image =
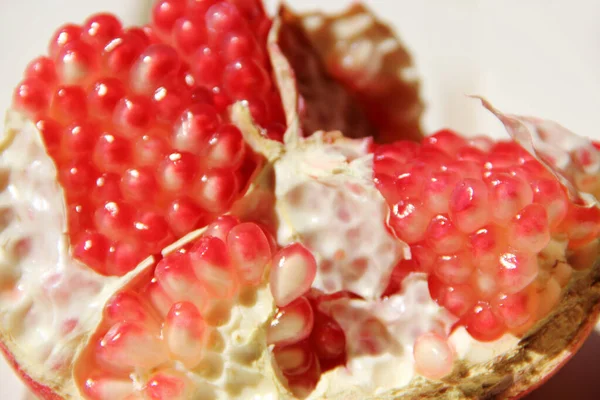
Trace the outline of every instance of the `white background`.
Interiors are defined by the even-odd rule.
[[[501,134],[501,128],[477,103],[466,98],[465,94],[483,94],[503,111],[553,118],[577,133],[600,139],[600,35],[600,1],[541,0],[366,0],[367,4],[377,13],[396,27],[401,37],[412,52],[423,82],[423,90],[428,108],[425,118],[425,129],[431,130],[446,126],[468,133],[489,132],[496,135]],[[0,0],[0,111],[9,107],[12,91],[28,61],[45,52],[47,41],[56,27],[65,22],[82,22],[88,14],[99,11],[112,11],[129,24],[144,22],[150,0]],[[588,344],[583,355],[578,357],[561,377],[549,386],[573,391],[596,379],[593,366],[585,363],[600,358],[599,347]],[[0,360],[0,400],[21,400],[25,393],[8,368]],[[330,10],[341,9],[351,0],[290,0],[289,4],[298,9],[324,8]],[[592,392],[600,399],[600,392],[592,386]],[[272,10],[277,1],[267,0]]]

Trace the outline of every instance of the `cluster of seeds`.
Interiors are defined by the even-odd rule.
[[[272,242],[260,227],[253,223],[241,223],[232,217],[221,217],[209,226],[201,237],[159,261],[154,269],[153,276],[135,287],[124,290],[113,296],[104,309],[103,322],[89,348],[91,355],[91,375],[83,378],[83,389],[87,397],[94,400],[109,400],[124,398],[133,391],[130,374],[142,372],[151,376],[142,391],[148,398],[162,400],[190,399],[196,385],[183,374],[174,371],[174,363],[179,362],[188,369],[197,372],[206,369],[205,373],[211,376],[218,373],[212,360],[224,349],[224,339],[216,328],[228,322],[232,305],[247,293],[253,292],[263,281],[263,275],[271,260]]]
[[[390,206],[388,224],[397,237],[410,245],[413,259],[401,261],[394,272],[387,294],[397,291],[404,276],[413,271],[428,272],[431,296],[441,305],[457,316],[472,336],[480,340],[494,340],[506,332],[520,333],[546,314],[559,299],[561,288],[568,283],[572,271],[566,261],[567,243],[569,248],[579,248],[595,243],[600,232],[600,210],[596,207],[588,208],[571,202],[564,188],[550,172],[515,142],[493,142],[488,138],[463,139],[447,129],[425,139],[422,143],[402,142],[379,147],[375,153],[374,176],[376,184]]]
[[[152,27],[124,29],[118,19],[108,14],[93,15],[81,25],[68,24],[57,30],[49,46],[49,55],[35,59],[27,67],[24,79],[14,91],[14,106],[35,122],[55,163],[67,200],[70,237],[75,257],[103,275],[124,275],[147,255],[156,253],[167,244],[225,212],[244,191],[256,167],[257,159],[247,147],[239,130],[228,122],[227,107],[235,101],[246,101],[258,123],[262,124],[269,135],[280,135],[283,129],[281,106],[270,77],[270,67],[265,50],[266,36],[270,23],[259,1],[208,1],[166,0],[155,3]]]

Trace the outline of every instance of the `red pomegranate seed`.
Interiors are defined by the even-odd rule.
[[[215,213],[222,213],[229,209],[236,198],[238,191],[238,184],[236,175],[231,170],[211,170],[202,176],[196,182],[193,189],[192,197],[196,202],[200,206],[207,211]]]
[[[153,302],[158,303],[160,309],[164,308],[163,300],[167,297],[175,302],[189,301],[193,304],[201,311],[204,307],[205,300],[204,295],[204,290],[200,287],[200,283],[192,270],[191,262],[188,254],[177,253],[173,253],[160,261],[157,265],[155,271],[155,276],[160,288],[164,291],[164,295],[156,288],[156,284],[152,285],[152,289],[154,297]]]
[[[73,85],[78,85],[83,83],[97,72],[98,64],[97,54],[91,46],[81,41],[72,41],[61,48],[56,57],[56,69],[58,77],[64,84]]]
[[[123,203],[111,201],[106,203],[95,211],[95,222],[96,226],[99,231],[112,239],[117,240],[127,239],[133,232],[133,211],[130,207]]]
[[[467,144],[464,138],[460,137],[457,133],[449,129],[443,129],[430,136],[426,137],[423,141],[423,145],[431,146],[437,149],[447,153],[453,156],[459,149]]]
[[[534,289],[509,295],[502,294],[498,296],[493,305],[493,311],[503,319],[505,325],[509,328],[517,328],[522,326],[532,320],[537,312],[538,304],[538,296]]]
[[[137,165],[142,166],[149,166],[154,168],[164,159],[168,152],[168,148],[164,140],[156,136],[148,135],[144,135],[138,138],[134,146],[134,160]]]
[[[287,376],[295,376],[306,373],[313,363],[315,355],[312,350],[309,342],[303,340],[303,342],[283,347],[275,347],[273,350],[273,355],[280,370]]]
[[[131,168],[126,170],[120,181],[120,189],[123,195],[126,200],[139,203],[152,202],[155,198],[159,190],[153,172],[148,168]]]
[[[568,199],[565,190],[557,180],[543,179],[534,181],[531,186],[534,196],[534,202],[542,205],[546,208],[550,229],[555,230],[565,217],[568,209]]]
[[[152,375],[144,389],[145,399],[154,400],[185,400],[190,399],[193,395],[193,384],[189,378],[181,372],[173,370],[164,370]]]
[[[245,152],[245,142],[239,129],[233,125],[228,124],[222,126],[212,135],[208,141],[208,145],[205,150],[204,161],[211,168],[226,168],[235,169],[239,167],[244,160]]]
[[[253,59],[242,59],[228,65],[225,69],[223,78],[224,82],[224,87],[229,96],[235,99],[245,99],[249,97],[264,97],[270,88],[270,79],[266,70]]]
[[[104,317],[106,323],[113,325],[119,322],[135,321],[145,325],[149,328],[158,327],[158,321],[152,313],[151,309],[144,299],[134,291],[130,290],[126,290],[113,295],[104,308]]]
[[[513,218],[509,224],[508,230],[509,244],[514,248],[518,250],[534,253],[538,253],[544,249],[548,244],[550,240],[550,232],[546,210],[542,205],[536,204],[530,204],[524,208]]]
[[[435,213],[448,213],[451,195],[459,181],[459,177],[455,174],[447,172],[433,172],[430,179],[425,182],[422,195],[423,197],[425,206],[431,211]]]
[[[225,215],[220,217],[208,226],[205,232],[205,236],[212,236],[220,239],[226,243],[228,236],[230,232],[234,227],[241,222],[235,217],[230,215]]]
[[[50,118],[41,118],[36,123],[36,128],[40,133],[44,141],[45,146],[48,151],[53,156],[55,151],[60,144],[62,133],[63,128],[59,123],[54,120]]]
[[[179,237],[184,235],[204,225],[204,222],[206,218],[206,212],[199,207],[190,199],[184,197],[173,201],[169,206],[167,213],[167,219],[170,229]]]
[[[133,223],[135,237],[139,237],[149,248],[151,252],[157,252],[161,250],[161,248],[169,244],[169,239],[172,243],[173,239],[166,220],[160,214],[149,211],[144,212],[139,212]]]
[[[262,229],[257,225],[253,223],[243,223],[232,228],[227,236],[227,246],[238,275],[244,284],[254,285],[258,285],[262,280],[265,268],[271,262],[271,254],[270,243]]]
[[[430,276],[428,280],[429,289],[431,296],[440,306],[444,307],[454,315],[458,317],[461,317],[467,313],[474,305],[476,301],[476,295],[469,285],[456,285],[448,286],[443,283],[435,276]]]
[[[59,180],[66,192],[68,196],[73,197],[81,196],[83,194],[88,193],[92,186],[95,178],[95,172],[92,166],[85,161],[77,160],[64,165],[59,171]]]
[[[174,128],[172,141],[175,148],[184,151],[200,154],[207,145],[209,139],[216,131],[219,127],[220,123],[220,118],[213,106],[206,104],[196,104],[184,111]]]
[[[292,376],[290,375],[286,376],[288,383],[289,390],[298,398],[301,399],[308,397],[313,392],[317,385],[321,376],[321,368],[319,360],[314,356],[310,365],[307,371],[299,375]]]
[[[137,368],[151,369],[167,361],[168,357],[166,350],[158,335],[147,330],[146,327],[136,322],[119,322],[111,327],[111,328],[99,342],[96,351],[96,355],[101,363],[110,368],[113,368],[119,371],[124,369]]]
[[[430,379],[439,379],[447,375],[452,372],[454,359],[455,359],[454,353],[447,340],[436,333],[431,332],[420,335],[414,343],[413,354],[415,362],[415,368],[418,373]]]
[[[97,48],[102,48],[110,41],[121,33],[122,24],[114,15],[103,13],[101,14],[97,14],[90,17],[85,21],[82,27],[82,39],[89,44]]]
[[[270,116],[268,106],[266,102],[259,97],[249,96],[251,95],[244,95],[244,103],[249,109],[254,121],[258,124],[262,126],[266,125],[270,121]]]
[[[207,29],[213,39],[220,38],[227,33],[233,31],[234,29],[245,25],[245,21],[240,14],[238,9],[232,4],[225,2],[219,2],[208,9],[205,16]]]
[[[166,318],[163,330],[163,335],[164,339],[167,344],[172,357],[183,363],[188,368],[194,368],[201,360],[205,344],[206,330],[206,325],[198,309],[192,303],[186,302],[181,302],[173,305]]]
[[[44,82],[37,78],[28,78],[21,82],[14,91],[13,98],[13,103],[16,109],[23,112],[30,117],[33,118],[45,112],[50,105],[51,97],[50,91],[48,87]]]
[[[115,174],[110,174],[106,173],[97,178],[92,193],[92,199],[94,204],[98,205],[102,205],[107,202],[114,201],[119,201],[121,198],[121,192],[119,186],[119,176]]]
[[[151,125],[153,117],[152,103],[149,98],[138,96],[129,96],[123,98],[117,103],[114,114],[114,122],[116,126],[120,128],[122,133],[127,137],[131,138],[144,131]]]
[[[159,313],[165,319],[171,307],[174,302],[161,286],[156,277],[149,282],[142,292],[142,296],[149,299],[149,300],[153,306]]]
[[[414,199],[407,199],[400,201],[393,206],[389,216],[388,223],[398,238],[410,244],[415,243],[424,239],[431,216],[428,211],[423,205],[421,201]]]
[[[106,118],[112,116],[118,102],[125,95],[125,88],[120,80],[113,78],[105,78],[97,81],[92,85],[92,88],[88,95],[88,102],[90,113],[95,116],[102,118]]]
[[[98,233],[85,233],[73,247],[73,256],[82,262],[87,266],[93,269],[100,274],[106,274],[105,267],[105,261],[108,253],[109,245],[108,241],[105,236]]]
[[[177,20],[174,25],[172,34],[175,46],[185,55],[189,55],[190,54],[201,45],[207,43],[207,34],[203,19],[200,18],[196,15],[192,16],[185,16]]]
[[[90,152],[94,147],[99,135],[98,126],[91,123],[84,122],[82,123],[76,123],[72,124],[65,129],[62,138],[61,146],[63,153],[69,156],[78,155]]]
[[[75,120],[85,120],[88,112],[86,102],[87,97],[85,92],[80,86],[59,86],[53,96],[51,109],[54,117],[64,122],[69,122]]]
[[[121,173],[130,164],[131,152],[130,144],[128,140],[119,136],[108,133],[105,133],[100,136],[95,145],[93,157],[95,165],[100,169],[108,172]]]
[[[86,398],[90,398],[92,400],[123,399],[132,394],[133,389],[131,380],[108,376],[104,371],[86,379],[83,391],[84,391]]]
[[[149,44],[149,40],[143,32],[138,32],[131,30],[125,32],[118,37],[107,43],[102,54],[102,61],[105,68],[115,76],[122,79],[128,79],[131,67],[138,59],[145,47]]]
[[[41,56],[31,61],[26,68],[24,76],[26,78],[37,79],[43,82],[48,85],[54,85],[57,81],[57,75],[55,65],[53,61],[49,57]]]
[[[344,333],[340,326],[332,319],[323,315],[319,315],[316,320],[313,331],[311,335],[311,342],[318,357],[322,360],[330,360],[340,358],[346,352],[346,338]]]
[[[503,239],[502,235],[505,235],[505,231],[494,225],[490,225],[478,230],[470,236],[470,245],[473,255],[473,259],[476,266],[483,271],[491,271],[496,268],[500,253],[505,247],[506,243],[506,239]]]
[[[453,191],[451,196],[449,210],[450,216],[452,221],[457,228],[466,233],[474,232],[484,226],[489,221],[489,211],[488,190],[483,182],[475,179],[467,178],[460,182]]]
[[[197,84],[206,87],[211,88],[221,83],[224,65],[220,55],[209,46],[200,46],[191,57],[190,65],[192,73]]]
[[[192,264],[192,268],[202,286],[212,298],[232,298],[237,291],[238,287],[237,277],[234,270],[228,253],[226,244],[220,239],[214,237],[206,236],[201,238],[197,241],[189,252]]]
[[[249,57],[260,58],[261,50],[256,40],[249,32],[243,31],[238,31],[226,34],[221,45],[221,46],[224,57],[227,61],[232,61],[238,59]]]
[[[168,155],[159,166],[159,182],[164,189],[174,192],[180,192],[189,187],[196,176],[197,168],[197,160],[192,154],[181,152],[175,152]]]
[[[53,37],[50,42],[49,49],[49,53],[51,58],[57,57],[60,51],[68,44],[79,39],[82,33],[81,27],[71,24],[67,24],[58,29],[55,33]]]
[[[314,322],[313,310],[308,300],[304,297],[300,297],[285,307],[279,309],[267,330],[267,343],[280,346],[284,346],[300,342],[308,337],[312,330]]]
[[[459,148],[455,156],[462,161],[472,161],[478,163],[484,163],[486,155],[486,151],[484,151],[476,147],[468,146]]]
[[[426,238],[428,245],[432,249],[438,254],[447,254],[456,252],[464,246],[465,240],[465,236],[456,229],[448,217],[444,215],[438,215],[431,220],[427,229]]]
[[[180,68],[181,62],[176,50],[170,46],[165,44],[153,44],[146,48],[139,57],[137,61],[132,68],[130,79],[133,90],[139,93],[151,93],[165,82],[170,81]]]
[[[451,285],[465,283],[470,277],[474,269],[473,261],[470,254],[466,252],[461,252],[456,254],[439,256],[434,266],[434,273],[445,283]]]
[[[183,87],[179,87],[172,85],[166,85],[156,89],[153,96],[153,100],[156,112],[156,116],[157,120],[171,124],[180,116],[187,103],[189,102],[191,96],[188,89]]]
[[[533,201],[533,193],[529,185],[525,182],[518,178],[505,173],[492,173],[487,178],[488,187],[490,196],[490,206],[492,219],[499,223],[503,223],[515,216],[518,211],[529,204]]]
[[[161,0],[156,2],[155,3],[152,12],[152,20],[153,26],[157,32],[166,37],[170,35],[172,29],[176,21],[183,15],[186,10],[186,0]]]
[[[576,248],[585,245],[598,238],[600,234],[600,208],[596,206],[586,207],[572,204],[569,208],[568,213],[562,224],[562,229],[565,230],[569,238],[569,248]]]
[[[532,282],[537,276],[539,270],[538,265],[537,258],[534,254],[514,251],[510,251],[500,255],[500,263],[498,273],[498,284],[500,289],[505,293],[510,294],[519,292]]]
[[[270,273],[270,288],[277,306],[284,307],[305,294],[310,288],[316,276],[317,266],[315,258],[309,250],[300,243],[294,243],[282,249],[274,255],[272,262],[272,269]]]
[[[409,172],[406,172],[399,175],[394,182],[395,190],[404,198],[416,198],[421,195],[423,189],[424,181],[422,173],[423,172],[420,166],[416,166],[411,168]]]
[[[502,322],[492,311],[488,303],[480,302],[475,306],[463,317],[462,322],[468,332],[474,339],[482,341],[492,341],[501,337],[506,330],[506,328]]]
[[[107,258],[107,266],[109,274],[112,275],[122,276],[132,270],[146,258],[148,253],[142,244],[139,241],[133,240],[129,242],[121,242],[114,244],[111,248]]]

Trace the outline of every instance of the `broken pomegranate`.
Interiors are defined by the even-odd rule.
[[[412,108],[393,101],[402,117],[394,121],[389,106],[374,141],[361,127],[347,136],[315,118],[324,101],[307,101],[322,78],[343,102],[339,127],[352,123],[347,111],[360,104],[367,117],[374,118],[374,106],[402,90],[391,72],[407,65],[383,59],[384,43],[400,43],[371,15],[360,6],[321,27],[330,41],[311,49],[317,31],[302,31],[309,19],[284,10],[271,22],[258,0],[158,0],[149,27],[123,27],[115,16],[99,13],[81,24],[60,27],[51,41],[48,54],[31,62],[15,92],[0,155],[1,248],[0,255],[0,348],[38,396],[45,399],[136,400],[302,398],[450,397],[454,398],[517,397],[539,385],[568,359],[589,332],[598,312],[600,210],[596,196],[600,154],[592,143],[546,121],[503,114],[484,103],[506,126],[511,139],[467,138],[445,129],[416,142],[400,139],[420,137],[413,118],[421,108],[418,99]],[[382,61],[374,64],[358,57],[354,43],[362,43]],[[298,76],[301,54],[310,54],[316,73]],[[331,58],[325,59],[333,40],[345,33],[347,37]],[[352,53],[349,69],[335,68],[345,51]],[[321,115],[337,114],[335,105]]]

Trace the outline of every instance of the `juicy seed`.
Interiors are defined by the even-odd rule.
[[[518,211],[533,201],[533,193],[529,185],[525,182],[518,178],[505,173],[492,173],[487,179],[490,198],[491,216],[495,222],[502,223],[509,220],[516,215]]]
[[[240,222],[236,217],[229,215],[220,216],[220,217],[208,226],[205,232],[205,236],[212,236],[221,239],[222,241],[226,241],[229,234],[233,227],[239,224]]]
[[[89,44],[97,48],[102,48],[110,41],[121,33],[121,22],[114,16],[110,14],[97,14],[88,18],[84,23],[82,27],[83,31],[82,35],[82,39]]]
[[[311,340],[315,352],[321,360],[333,360],[338,359],[343,356],[346,350],[346,340],[344,332],[341,328],[333,319],[321,316],[320,320],[314,326],[313,332],[311,336]]]
[[[174,359],[181,361],[188,368],[194,368],[201,360],[205,344],[206,334],[206,327],[201,315],[197,308],[192,304],[188,302],[181,302],[173,305],[167,316],[163,330],[163,337]]]
[[[152,19],[154,26],[161,35],[168,35],[176,21],[184,14],[186,7],[186,0],[162,0],[155,2],[152,13]]]
[[[390,214],[388,224],[391,226],[398,238],[410,244],[418,242],[424,238],[428,227],[431,216],[419,200],[409,199],[398,201],[393,207]]]
[[[197,104],[183,112],[174,130],[173,142],[176,149],[192,152],[198,154],[206,147],[209,139],[216,131],[220,124],[220,119],[216,111],[212,106],[204,104]]]
[[[217,170],[215,169],[205,173],[196,181],[192,190],[192,196],[196,203],[206,210],[216,214],[222,213],[229,209],[233,203],[239,186],[237,176],[229,170]]]
[[[449,210],[450,216],[456,227],[466,233],[472,232],[484,226],[489,221],[489,211],[488,190],[483,182],[478,180],[468,178],[464,180],[457,185],[452,193],[450,201]]]
[[[454,359],[454,352],[446,340],[436,333],[425,333],[418,337],[415,342],[413,352],[415,363],[415,369],[422,375],[430,379],[440,379],[452,372]]]
[[[182,236],[191,231],[204,225],[205,215],[205,211],[196,205],[192,200],[184,197],[173,201],[169,206],[167,213],[167,219],[170,229],[178,236]]]
[[[190,399],[193,394],[193,382],[182,373],[174,370],[164,370],[154,374],[148,381],[144,389],[144,394],[151,400],[185,400]]]
[[[131,79],[132,89],[138,93],[151,93],[163,83],[170,80],[179,69],[180,65],[180,59],[175,49],[168,45],[162,44],[153,44],[148,47],[139,57],[137,62],[134,65],[131,72]]]
[[[484,341],[490,341],[495,340],[502,336],[506,329],[502,321],[493,313],[488,303],[479,303],[470,310],[462,319],[464,325],[470,335],[477,340]]]
[[[113,296],[106,305],[104,311],[105,322],[112,325],[121,322],[126,322],[130,320],[136,321],[150,328],[157,326],[157,321],[150,310],[149,306],[138,294],[133,291],[123,291]]]
[[[238,289],[237,277],[233,266],[229,256],[226,244],[220,239],[213,237],[201,237],[194,245],[189,253],[193,270],[201,284],[211,298],[232,298],[236,293]]]
[[[525,251],[533,253],[538,253],[546,247],[550,240],[550,231],[546,209],[542,205],[536,204],[531,204],[521,210],[513,219],[510,223],[508,228],[509,244],[514,248],[521,251]]]
[[[496,314],[502,318],[506,326],[511,329],[520,327],[529,322],[532,321],[538,308],[538,294],[533,290],[526,292],[521,292],[509,295],[505,295],[503,294],[498,297],[493,305]]]
[[[300,297],[285,307],[280,308],[271,323],[267,330],[267,343],[279,346],[284,346],[300,342],[308,337],[312,330],[314,322],[313,310],[309,301],[304,297]]]
[[[306,373],[314,362],[315,355],[310,346],[309,342],[304,341],[296,344],[284,347],[277,347],[273,349],[273,355],[278,366],[285,375],[290,376],[295,376]]]
[[[159,177],[161,185],[165,190],[173,192],[179,192],[184,191],[185,188],[190,186],[197,173],[197,158],[188,153],[179,152],[175,152],[168,155],[159,166]]]
[[[159,309],[164,310],[164,305],[160,304],[166,297],[175,302],[179,302],[188,301],[194,304],[199,310],[203,310],[206,300],[204,295],[204,291],[199,282],[192,269],[191,261],[188,254],[178,253],[173,253],[160,261],[157,265],[154,273],[158,284],[166,296],[162,296],[162,293],[156,288],[152,288],[156,295],[156,300],[160,306]]]
[[[263,230],[257,225],[253,223],[243,223],[232,228],[227,236],[227,244],[228,250],[242,283],[250,285],[258,285],[262,280],[264,274],[264,270],[271,260],[271,251],[270,244]]]
[[[43,82],[48,85],[52,85],[56,83],[58,79],[54,63],[50,58],[43,56],[35,59],[30,62],[26,68],[24,76],[26,78],[37,79]]]
[[[310,288],[315,278],[317,267],[316,261],[311,252],[299,243],[295,243],[284,248],[274,255],[272,262],[272,269],[270,273],[270,288],[277,306],[284,307],[288,305],[305,294]]]
[[[94,50],[93,47],[82,41],[74,41],[67,44],[60,49],[56,57],[56,68],[60,81],[69,85],[78,85],[83,83],[95,74],[99,62],[97,54]]]
[[[104,374],[97,374],[94,376],[87,378],[83,389],[86,397],[92,400],[106,400],[123,399],[132,394],[133,390],[131,383],[131,380],[108,376]]]
[[[533,282],[537,275],[539,270],[536,256],[530,253],[523,253],[515,251],[512,251],[501,254],[500,258],[500,263],[498,271],[498,284],[500,289],[506,293],[510,294],[520,291]]]
[[[33,118],[41,114],[46,111],[50,104],[50,95],[48,86],[44,82],[37,78],[28,78],[19,84],[15,90],[13,96],[13,102],[16,109],[21,111]]]
[[[98,233],[93,233],[89,232],[81,236],[79,240],[75,245],[73,251],[73,255],[82,262],[99,273],[104,274],[109,273],[105,269],[105,262],[109,246],[109,243],[106,237]]]
[[[438,215],[430,221],[427,231],[427,242],[434,251],[439,254],[444,254],[453,253],[460,250],[464,245],[465,239],[464,235],[455,228],[449,218],[443,215]]]

